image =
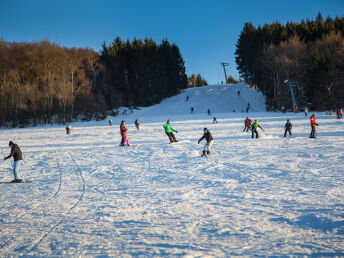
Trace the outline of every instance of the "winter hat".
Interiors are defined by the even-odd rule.
[[[9,141],[9,146],[13,145],[15,144],[11,141]]]
[[[202,130],[206,131],[209,129],[205,128]]]

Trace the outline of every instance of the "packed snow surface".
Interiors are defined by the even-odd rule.
[[[216,257],[241,256],[272,256],[276,255],[315,256],[344,255],[344,143],[344,122],[320,112],[316,117],[319,124],[316,140],[308,138],[310,131],[309,118],[302,114],[264,113],[264,97],[244,85],[231,86],[212,86],[188,90],[153,107],[135,110],[133,114],[112,117],[114,126],[108,126],[106,121],[73,124],[72,134],[66,136],[64,126],[50,126],[20,129],[0,129],[0,152],[3,158],[9,154],[8,141],[12,140],[19,145],[23,152],[25,163],[22,169],[22,177],[34,182],[25,184],[7,184],[13,179],[10,161],[0,162],[0,257],[21,256],[143,256],[183,256],[187,257],[210,256]],[[252,140],[250,133],[243,132],[243,122],[247,115],[258,120],[265,131],[259,131],[261,138]],[[207,158],[199,157],[205,142],[197,143],[205,127],[209,128],[214,138],[211,156]],[[176,136],[180,143],[170,145],[161,125],[169,118],[177,131]],[[119,122],[126,119],[131,147],[120,147]],[[295,138],[283,137],[285,123],[288,118],[292,121]],[[218,124],[212,124],[212,117],[206,114],[208,107],[217,116]],[[136,130],[133,123],[138,116],[141,124],[140,130]],[[248,101],[254,113],[244,113]],[[190,105],[194,106],[196,114],[190,114]],[[242,95],[236,95],[239,87]],[[188,94],[189,102],[184,101]]]

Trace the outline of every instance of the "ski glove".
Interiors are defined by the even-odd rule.
[[[8,158],[9,157],[5,157],[4,160],[7,160]]]

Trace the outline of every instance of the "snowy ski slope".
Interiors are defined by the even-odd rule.
[[[264,113],[264,97],[244,85],[228,86],[211,86],[188,90],[155,106],[112,118],[115,126],[109,127],[106,121],[73,124],[72,135],[66,135],[63,126],[49,126],[33,128],[0,130],[0,152],[3,158],[9,154],[8,141],[13,140],[21,147],[26,163],[23,167],[22,176],[34,182],[26,184],[5,184],[12,179],[10,160],[0,164],[0,257],[27,256],[55,257],[96,256],[129,257],[176,256],[191,257],[266,256],[344,256],[344,168],[343,163],[344,143],[344,122],[322,113],[317,114],[318,130],[316,139],[309,139],[309,118],[301,114]],[[243,122],[247,114],[238,110],[246,107],[248,101],[255,112],[248,115],[254,119],[258,119],[265,131],[258,140],[250,140],[250,134],[243,132]],[[211,158],[201,158],[200,154],[205,142],[197,144],[204,127],[208,127],[214,136]],[[170,145],[162,127],[168,117],[177,131],[176,137],[181,143]],[[120,147],[119,123],[126,119],[129,132],[130,147]],[[283,138],[283,127],[288,117],[293,124],[294,138]],[[212,118],[205,114],[209,106],[219,120],[219,124],[212,124]],[[133,124],[137,116],[142,123],[138,132]],[[196,114],[189,114],[190,105],[194,106]],[[241,92],[240,98],[236,93],[239,87]],[[188,94],[191,100],[184,101]]]

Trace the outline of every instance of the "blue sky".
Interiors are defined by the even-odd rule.
[[[25,41],[29,42],[46,39],[68,47],[89,47],[99,52],[103,40],[108,44],[118,36],[124,40],[136,38],[152,38],[159,43],[165,38],[179,46],[184,59],[187,75],[200,73],[209,83],[216,83],[224,80],[223,68],[219,65],[221,61],[229,63],[228,73],[238,78],[234,54],[236,42],[245,22],[251,22],[256,26],[277,21],[284,23],[291,21],[297,22],[304,18],[315,18],[319,10],[325,18],[328,17],[342,16],[344,12],[344,0],[290,0],[286,1],[272,0],[249,1],[245,0],[236,1],[224,0],[115,0],[0,0],[0,37],[7,41]]]

